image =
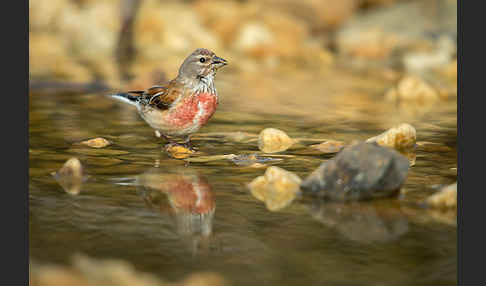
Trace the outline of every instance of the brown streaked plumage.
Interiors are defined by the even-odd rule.
[[[141,117],[153,128],[166,139],[171,140],[170,137],[184,137],[186,141],[189,141],[190,135],[198,131],[210,118],[214,113],[218,104],[218,97],[216,89],[214,85],[214,78],[217,70],[221,67],[227,64],[226,60],[216,56],[213,52],[206,49],[197,49],[186,58],[179,69],[178,76],[174,79],[165,84],[153,86],[143,91],[130,91],[113,95],[112,96],[136,106]]]

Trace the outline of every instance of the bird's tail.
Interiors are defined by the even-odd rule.
[[[138,101],[139,103],[140,96],[135,96],[129,93],[119,93],[110,95],[112,97],[117,99],[118,100],[128,103],[132,105],[137,105]]]

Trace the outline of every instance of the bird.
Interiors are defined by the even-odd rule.
[[[201,127],[205,125],[215,112],[219,102],[218,94],[214,83],[217,70],[228,64],[226,60],[218,56],[213,52],[204,48],[198,48],[189,55],[182,63],[175,78],[164,84],[153,86],[145,90],[134,90],[110,95],[112,97],[129,104],[136,106],[138,113],[147,124],[154,129],[156,137],[162,137],[171,144],[178,144],[178,140],[183,139],[182,145],[192,147],[190,141],[191,135],[199,131]]]

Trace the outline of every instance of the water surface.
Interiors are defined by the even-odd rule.
[[[235,90],[236,79],[229,78],[220,87],[221,105],[215,115],[199,133],[243,131],[257,133],[266,127],[280,128],[295,138],[325,138],[348,142],[367,139],[398,123],[407,122],[416,127],[418,140],[439,143],[440,148],[418,148],[416,160],[400,196],[396,198],[344,205],[318,203],[309,198],[298,198],[288,207],[273,213],[247,191],[246,184],[264,173],[264,169],[239,166],[229,161],[187,164],[180,160],[172,159],[163,152],[163,144],[137,115],[134,109],[97,94],[31,94],[29,119],[30,147],[29,216],[30,254],[35,261],[69,264],[72,254],[81,253],[98,258],[119,258],[132,262],[137,270],[153,273],[164,279],[177,280],[194,271],[216,271],[236,285],[455,285],[457,278],[457,230],[454,215],[422,209],[419,203],[439,187],[456,181],[456,99],[449,99],[429,106],[413,105],[406,107],[383,101],[386,84],[367,84],[366,80],[341,90],[330,83],[312,81],[314,85],[302,82],[308,88],[297,96],[285,92],[285,87],[280,87],[273,99],[264,90],[245,98],[243,83]],[[89,176],[78,195],[67,194],[50,174],[71,157],[79,158]],[[270,163],[296,173],[303,178],[333,155],[311,155],[300,149],[292,149],[282,153],[296,156]],[[202,137],[194,142],[205,155],[259,153],[256,142],[233,142],[216,138],[204,141]],[[80,145],[79,141],[101,136],[114,143],[100,150]]]

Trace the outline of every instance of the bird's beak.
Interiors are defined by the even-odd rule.
[[[212,63],[218,67],[221,67],[228,64],[228,63],[225,59],[215,56],[214,56],[212,60]]]

